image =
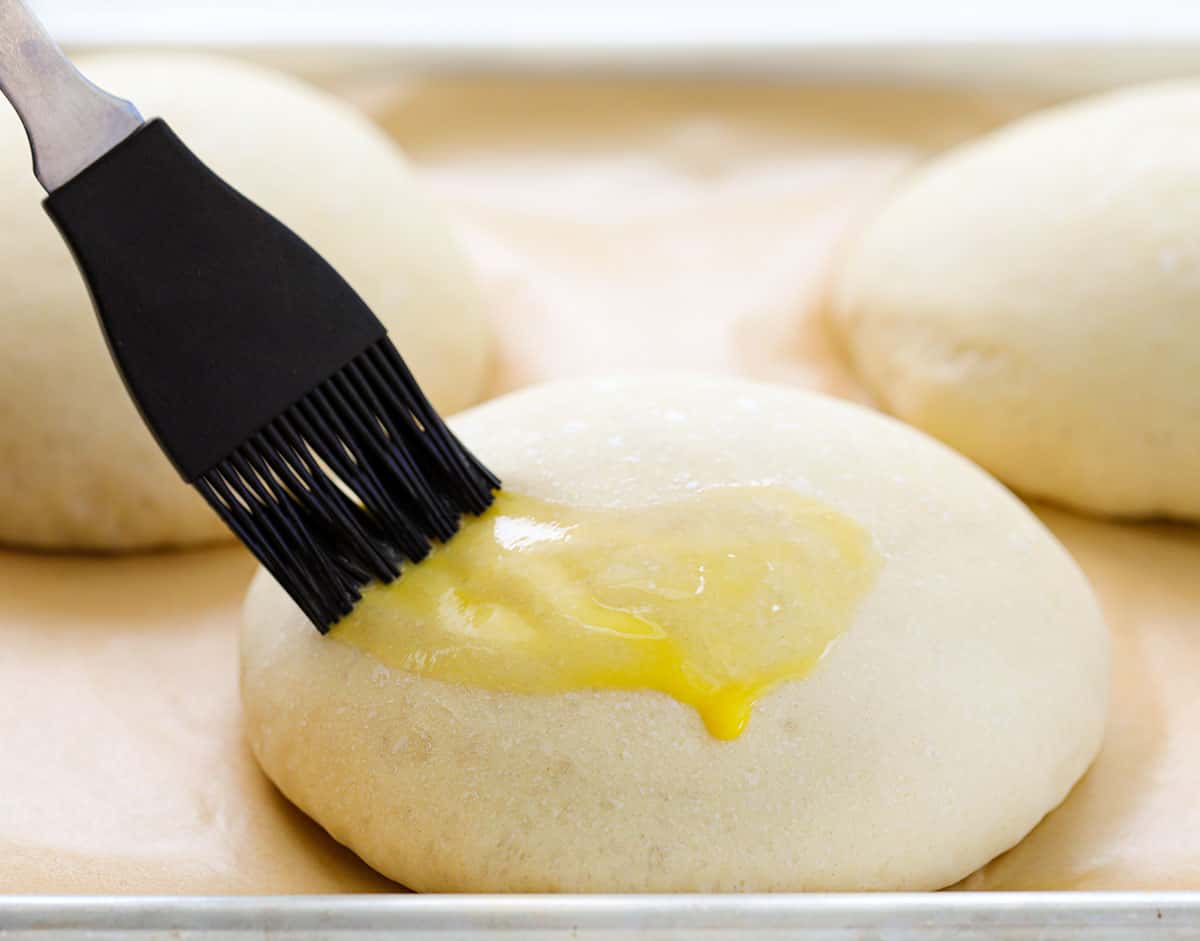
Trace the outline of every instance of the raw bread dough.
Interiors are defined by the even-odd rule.
[[[1200,519],[1200,242],[1200,137],[1194,130],[1200,107],[1200,82],[1187,81],[1116,93],[1040,113],[948,154],[901,188],[851,249],[832,290],[831,317],[863,381],[889,410],[962,451],[1021,492],[1099,514]]]
[[[866,527],[884,561],[851,626],[807,679],[779,686],[760,700],[742,737],[725,743],[710,736],[694,711],[662,693],[612,690],[525,696],[436,681],[388,668],[359,649],[317,634],[273,581],[259,573],[246,600],[241,650],[242,692],[250,743],[263,768],[288,797],[379,871],[423,891],[635,891],[933,889],[955,882],[1019,840],[1064,797],[1099,749],[1109,695],[1106,629],[1087,582],[1067,553],[1023,505],[966,460],[900,424],[862,408],[790,389],[731,380],[676,377],[579,382],[539,387],[494,401],[460,417],[454,427],[514,492],[571,504],[635,509],[715,486],[771,481],[820,500]]]
[[[487,378],[490,336],[471,270],[441,219],[416,188],[397,149],[381,131],[340,102],[282,75],[233,61],[173,54],[112,56],[81,61],[81,69],[97,83],[136,102],[146,116],[163,115],[199,155],[221,175],[295,229],[331,261],[379,315],[436,406],[450,413],[479,399]],[[141,422],[112,365],[83,285],[67,250],[39,205],[43,194],[31,174],[28,145],[14,115],[5,114],[0,125],[0,287],[0,542],[38,547],[120,549],[187,544],[226,538],[228,532],[196,494],[183,485]]]

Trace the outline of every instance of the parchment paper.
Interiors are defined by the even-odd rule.
[[[479,267],[498,335],[494,392],[558,376],[669,369],[729,373],[787,382],[863,400],[818,325],[823,279],[841,238],[904,173],[927,156],[1043,103],[1030,98],[920,91],[595,81],[398,80],[377,76],[337,87],[401,140],[434,196],[444,204]],[[241,738],[236,683],[236,612],[253,563],[238,547],[119,559],[0,553],[0,892],[157,893],[343,892],[394,889],[287,804],[259,773]],[[1111,730],[1099,761],[1065,803],[1019,846],[964,882],[969,889],[1200,888],[1200,527],[1108,524],[1041,507],[1039,513],[1083,565],[1101,597],[1114,639],[1114,700]]]

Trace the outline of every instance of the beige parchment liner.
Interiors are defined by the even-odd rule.
[[[823,276],[842,236],[908,168],[936,151],[1043,104],[1035,98],[919,91],[586,81],[379,80],[345,83],[338,89],[376,116],[405,146],[436,197],[447,206],[482,272],[502,344],[493,382],[497,392],[545,378],[624,371],[692,369],[783,381],[863,399],[817,324]],[[258,771],[241,738],[236,685],[236,615],[253,562],[237,548],[127,559],[0,555],[0,892],[177,893],[344,892],[394,889],[287,804]],[[1039,513],[1079,560],[1098,591],[1114,636],[1114,698],[1111,728],[1100,759],[1071,796],[1020,845],[968,879],[964,887],[994,889],[1200,888],[1200,693],[1200,528],[1109,524],[1039,507]]]

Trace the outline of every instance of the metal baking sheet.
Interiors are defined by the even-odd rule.
[[[301,939],[437,938],[441,941],[493,941],[497,939],[825,939],[1090,939],[1200,939],[1200,893],[963,893],[730,896],[532,896],[0,897],[0,940],[61,938],[82,941],[134,938]],[[1079,43],[1064,35],[1042,36],[1039,44],[1015,46],[997,36],[973,36],[973,42],[889,42],[837,34],[806,42],[698,43],[691,49],[654,40],[569,45],[545,35],[501,44],[473,33],[397,33],[384,41],[362,42],[343,36],[336,54],[315,53],[308,42],[330,39],[323,29],[292,36],[290,45],[272,48],[253,33],[231,38],[226,31],[260,18],[224,17],[218,32],[193,31],[201,45],[217,48],[232,44],[303,72],[368,70],[401,64],[455,68],[529,68],[598,65],[607,69],[704,70],[709,73],[756,71],[801,77],[902,79],[1022,80],[1085,87],[1194,71],[1200,39],[1200,19],[1189,17],[1184,27],[1127,42],[1110,33]],[[124,19],[72,0],[43,0],[52,22],[68,25],[64,39],[81,48],[132,40],[140,44],[180,41],[164,33],[182,25],[146,19],[146,9],[133,2],[115,5]],[[137,33],[132,27],[149,22],[161,31]],[[276,13],[270,2],[247,5]],[[202,4],[190,8],[198,15],[209,8]]]
[[[1132,941],[1200,938],[1200,893],[931,893],[927,894],[688,896],[445,896],[219,898],[0,898],[0,938],[10,941],[56,938],[77,941],[160,938],[247,941],[254,939],[384,939],[433,938],[442,941],[491,941],[532,937],[539,941],[633,939],[681,941],[685,939],[794,939],[798,941],[870,939],[893,941],[957,939]]]

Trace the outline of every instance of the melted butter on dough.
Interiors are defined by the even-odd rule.
[[[848,625],[858,604],[873,583],[881,561],[865,528],[829,507],[781,486],[716,487],[677,501],[634,509],[580,508],[501,491],[493,508],[389,586],[372,585],[355,611],[333,629],[332,636],[362,648],[390,666],[442,680],[520,693],[549,693],[580,689],[654,689],[697,709],[712,736],[735,739],[745,727],[755,700],[778,682],[804,678]]]

